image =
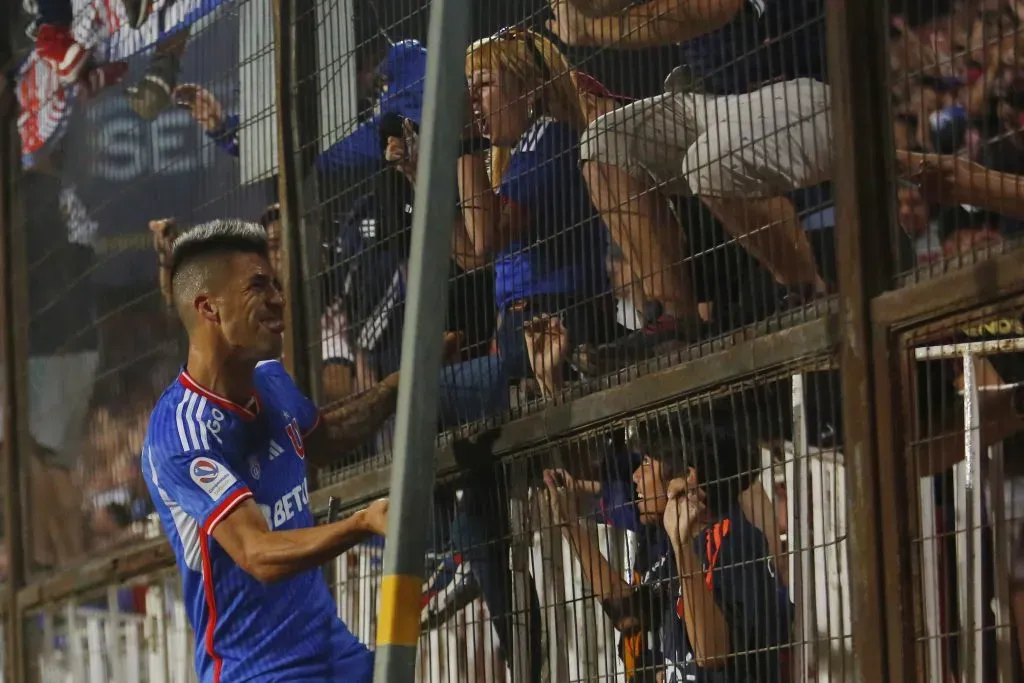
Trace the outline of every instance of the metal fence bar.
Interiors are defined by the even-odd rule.
[[[456,196],[456,147],[463,121],[446,110],[466,96],[463,68],[469,29],[469,4],[463,0],[435,0],[431,5],[423,114],[419,196],[414,211],[408,274],[408,296],[402,342],[401,365],[403,373],[397,403],[394,462],[391,475],[391,505],[377,633],[377,654],[374,679],[378,683],[411,683],[415,674],[419,631],[419,602],[430,516],[423,513],[432,506],[435,471],[434,455],[437,423],[438,382],[445,321],[442,312],[446,301],[451,226],[456,217],[456,206],[446,198]]]
[[[285,364],[301,386],[307,386],[309,372],[306,363],[307,335],[303,288],[300,227],[301,223],[299,185],[303,169],[300,154],[302,141],[299,123],[302,119],[295,84],[300,81],[298,69],[298,23],[296,3],[273,0],[273,11],[275,38],[275,91],[277,127],[277,142],[279,169],[277,181],[279,190],[282,239],[285,258],[283,263],[288,299],[287,313],[289,326],[286,337],[285,352]]]
[[[844,450],[850,502],[849,557],[858,559],[851,567],[853,629],[854,675],[863,680],[890,680],[896,683],[917,681],[914,643],[912,599],[909,576],[909,539],[903,534],[907,513],[901,495],[905,469],[895,449],[898,426],[888,408],[894,389],[887,347],[887,330],[874,328],[870,313],[870,301],[891,287],[896,269],[891,237],[895,232],[891,190],[894,178],[893,141],[888,88],[889,60],[887,52],[890,20],[885,2],[827,1],[829,71],[832,87],[832,118],[835,149],[848,151],[835,166],[836,230],[840,300],[842,333],[840,368],[845,436]]]
[[[17,604],[17,596],[25,581],[24,545],[22,505],[22,461],[18,427],[23,404],[20,400],[18,374],[14,369],[19,367],[20,328],[16,302],[18,290],[17,273],[16,227],[18,219],[16,186],[19,160],[17,135],[14,124],[17,113],[15,100],[8,91],[0,94],[0,328],[2,332],[0,367],[4,368],[1,404],[4,408],[3,429],[3,507],[4,521],[2,529],[8,557],[8,573],[5,598],[5,637],[4,675],[8,681],[22,681],[24,676],[22,649],[23,630]],[[0,63],[6,62],[5,41],[0,41]]]

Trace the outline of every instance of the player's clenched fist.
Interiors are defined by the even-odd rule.
[[[387,531],[389,501],[386,497],[375,501],[362,511],[363,522],[367,530],[372,533],[380,535],[385,535]]]

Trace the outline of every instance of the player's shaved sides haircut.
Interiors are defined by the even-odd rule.
[[[260,224],[236,219],[219,219],[198,225],[179,236],[173,243],[170,266],[174,299],[179,312],[184,318],[195,297],[208,289],[210,277],[218,271],[213,266],[215,261],[232,254],[250,253],[268,257],[269,251],[266,231]]]

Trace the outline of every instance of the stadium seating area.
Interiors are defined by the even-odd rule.
[[[660,681],[753,681],[854,680],[842,392],[833,349],[782,367],[752,367],[715,386],[694,382],[686,393],[635,384],[719,358],[746,341],[800,331],[836,315],[839,286],[833,169],[852,151],[835,148],[823,0],[520,0],[470,3],[472,36],[463,64],[465,97],[440,105],[465,125],[456,162],[458,196],[428,198],[457,203],[457,222],[429,228],[451,243],[448,288],[434,312],[461,341],[437,375],[439,447],[456,455],[436,491],[422,607],[422,681]],[[417,198],[430,3],[423,0],[296,1],[303,72],[278,103],[270,0],[155,0],[148,15],[137,0],[24,0],[20,60],[2,79],[19,103],[27,351],[29,575],[41,580],[94,558],[141,548],[159,534],[138,461],[150,409],[185,358],[186,342],[170,303],[169,250],[175,236],[212,217],[242,217],[265,226],[294,311],[285,360],[308,373],[298,379],[324,407],[352,399],[400,367],[413,213]],[[902,286],[1012,250],[1024,225],[1024,61],[1016,58],[1024,6],[1015,0],[890,0],[890,98],[898,184],[888,245]],[[967,562],[952,532],[969,534],[962,518],[963,396],[987,386],[980,409],[1016,402],[994,432],[977,429],[985,448],[1009,438],[1021,426],[1017,347],[967,373],[959,361],[922,356],[906,415],[923,499],[917,539],[935,543],[921,570],[935,578],[925,634],[931,680],[991,681],[988,670],[971,679],[955,654],[954,598],[938,587]],[[161,574],[61,610],[41,610],[29,629],[35,681],[192,680],[184,670],[154,679],[140,644],[161,627],[164,661],[191,657],[173,583]],[[377,538],[327,566],[342,614],[358,635],[372,642],[383,540]],[[1024,338],[1019,300],[923,336],[912,345],[994,341],[1007,350]],[[316,489],[340,491],[392,462],[392,424],[316,477]],[[1018,476],[1007,457],[1003,506],[1011,538],[1019,535]],[[574,402],[590,412],[563,430],[547,415]],[[529,419],[547,419],[542,443],[514,436]],[[496,428],[514,452],[465,439]],[[704,492],[686,526],[677,513],[697,487]],[[1019,633],[1016,591],[1013,610],[993,617]],[[279,107],[297,127],[279,140]],[[714,602],[691,600],[705,585]],[[1022,680],[1016,652],[1008,669]],[[987,492],[984,516],[997,515]]]

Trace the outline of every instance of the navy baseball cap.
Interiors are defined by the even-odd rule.
[[[422,112],[427,53],[422,44],[415,40],[403,40],[390,47],[385,58],[378,67],[378,71],[384,82],[382,92],[378,101],[379,112],[371,119],[361,124],[350,134],[335,144],[318,158],[317,163],[321,170],[329,170],[340,167],[380,164],[383,158],[380,145],[380,126],[382,117],[389,114],[402,116],[419,124]]]

